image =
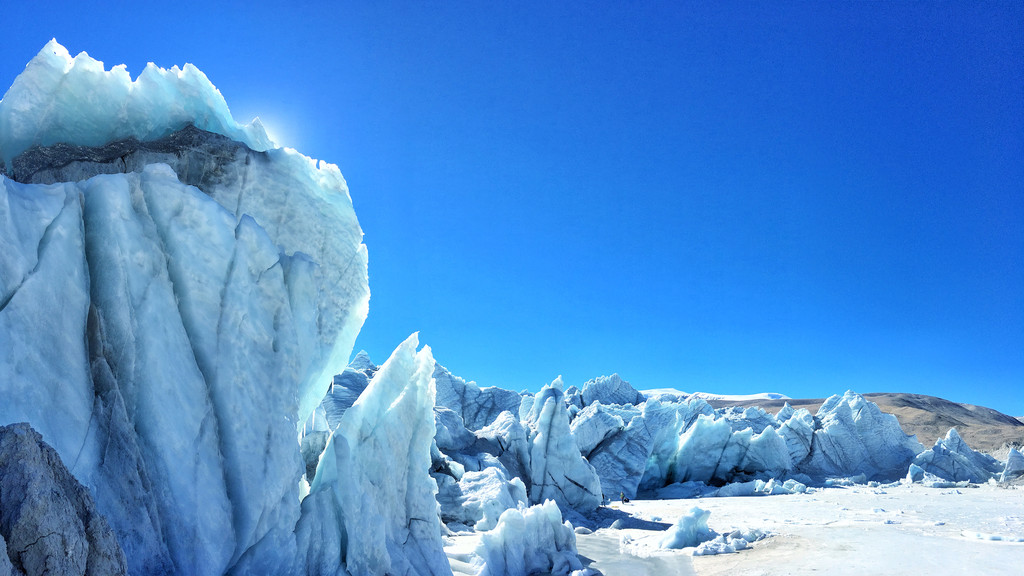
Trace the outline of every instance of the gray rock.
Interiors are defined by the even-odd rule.
[[[42,437],[26,423],[0,427],[0,540],[6,543],[5,561],[9,559],[10,572],[4,562],[0,560],[0,573],[23,574],[27,576],[47,574],[100,576],[126,574],[127,568],[124,554],[107,522],[97,511],[91,495],[68,471],[53,448],[43,442]]]

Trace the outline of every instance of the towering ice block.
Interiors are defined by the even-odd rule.
[[[92,491],[98,510],[110,520],[133,574],[287,573],[297,554],[294,527],[300,515],[298,485],[303,470],[295,430],[321,399],[332,378],[343,369],[367,310],[366,251],[345,182],[337,168],[273,146],[260,125],[238,126],[219,93],[194,66],[164,70],[151,65],[133,82],[122,66],[109,71],[84,53],[73,58],[53,41],[34,58],[0,102],[0,371],[5,377],[0,424],[27,421],[51,444],[78,480]]]
[[[300,556],[306,559],[305,573],[311,575],[336,574],[342,561],[350,574],[375,575],[395,574],[414,575],[452,574],[442,547],[440,517],[436,500],[437,486],[428,474],[431,462],[430,451],[435,431],[433,410],[435,394],[433,377],[434,362],[428,347],[416,352],[418,341],[415,333],[403,343],[380,369],[356,403],[344,413],[321,459],[309,494],[302,503],[303,514],[297,530]]]
[[[562,383],[560,378],[553,383],[544,387],[537,395],[525,420],[530,430],[530,466],[528,488],[531,503],[540,503],[550,499],[562,506],[566,506],[582,511],[591,511],[597,508],[603,500],[600,481],[595,470],[580,454],[570,428],[567,409],[562,396]]]
[[[832,395],[819,409],[815,419],[816,426],[809,455],[798,467],[799,471],[813,477],[846,477],[863,474],[869,479],[891,481],[901,478],[905,474],[911,460],[924,448],[915,437],[905,434],[894,415],[882,413],[878,406],[852,391],[847,391],[843,396]]]

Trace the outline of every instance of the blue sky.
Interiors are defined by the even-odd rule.
[[[616,3],[307,3],[285,12],[278,3],[176,3],[144,9],[136,2],[115,2],[103,8],[7,5],[0,49],[0,81],[5,87],[49,38],[138,75],[148,60],[165,67],[192,61],[217,84],[240,121],[258,114],[283,143],[340,166],[348,181],[370,253],[371,310],[357,345],[380,362],[413,330],[453,372],[486,385],[535,390],[561,373],[568,385],[616,371],[639,388],[670,387],[726,393],[779,392],[795,397],[819,397],[847,390],[917,392],[1024,414],[1024,3]]]

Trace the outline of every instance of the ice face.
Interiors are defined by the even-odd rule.
[[[531,574],[548,574],[564,576],[583,568],[576,551],[576,538],[571,524],[562,522],[562,515],[557,505],[552,500],[524,509],[510,509],[502,513],[495,528],[483,534],[475,553],[484,561],[477,576],[527,576]]]
[[[1000,476],[1000,482],[1009,482],[1024,475],[1024,456],[1018,450],[1011,448],[1007,456],[1007,460]]]
[[[437,385],[437,405],[453,410],[460,416],[469,430],[478,430],[492,423],[503,411],[518,411],[522,398],[515,392],[494,387],[480,388],[474,381],[467,382],[463,379],[453,375],[443,366],[438,365],[434,374]]]
[[[814,477],[845,477],[863,474],[870,480],[897,480],[904,475],[910,462],[924,448],[915,437],[904,434],[895,415],[882,413],[877,406],[856,393],[849,391],[842,396],[833,395],[821,406],[815,418],[816,428],[813,435],[811,451],[806,460],[798,467],[800,471]]]
[[[525,420],[530,430],[530,449],[529,494],[531,502],[540,503],[550,499],[561,505],[583,511],[591,511],[597,508],[603,501],[600,482],[595,470],[581,455],[571,432],[566,405],[563,400],[560,379],[551,385],[545,386],[537,395]]]
[[[591,404],[573,419],[572,431],[581,452],[598,473],[603,493],[610,498],[617,498],[620,494],[634,499],[651,450],[653,438],[647,422],[639,409],[631,406],[609,407],[602,404]]]
[[[72,59],[53,42],[34,59],[0,102],[0,155],[9,178],[0,174],[0,370],[6,375],[0,422],[28,421],[52,444],[74,475],[89,488],[127,553],[131,573],[287,572],[296,560],[295,524],[299,517],[298,482],[303,470],[295,429],[320,401],[333,376],[341,371],[367,311],[366,254],[345,183],[337,168],[270,145],[261,128],[235,125],[215,87],[194,67],[165,71],[151,66],[133,83],[122,68],[108,71],[84,54]]]

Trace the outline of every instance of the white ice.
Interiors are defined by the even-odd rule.
[[[477,576],[529,576],[535,574],[550,574],[554,576],[565,576],[583,567],[577,555],[575,534],[572,525],[563,521],[559,508],[553,501],[549,500],[525,509],[510,509],[501,514],[495,529],[481,534],[475,553],[483,562]]]
[[[410,576],[452,574],[441,541],[441,525],[434,481],[427,473],[431,462],[430,449],[434,435],[434,362],[428,346],[417,352],[418,337],[414,334],[401,344],[379,370],[358,400],[344,413],[321,458],[309,494],[302,503],[302,518],[297,529],[299,550],[304,552],[308,575],[341,574],[346,567],[349,573],[367,575],[402,574]]]
[[[70,183],[21,184],[0,175],[0,371],[5,377],[0,423],[30,421],[92,494],[126,549],[132,573],[222,574],[226,571],[285,571],[297,556],[293,528],[299,516],[298,483],[303,471],[295,439],[300,412],[307,413],[320,401],[331,377],[342,369],[367,311],[366,252],[345,183],[337,168],[282,149],[256,152],[239,144],[210,141],[216,152],[227,153],[215,176],[202,172],[202,148],[164,154],[132,153],[117,174],[85,161],[59,171]],[[218,92],[196,68],[164,71],[152,66],[133,83],[122,67],[108,72],[84,53],[73,59],[53,42],[32,61],[0,103],[0,154],[7,162],[24,147],[62,142],[85,146],[128,137],[147,139],[166,135],[190,123],[234,138],[257,150],[271,145],[258,127],[241,128],[232,121]],[[181,182],[181,174],[210,184],[204,191]]]
[[[83,52],[74,57],[55,40],[50,40],[16,79],[0,103],[0,160],[10,168],[12,158],[34,145],[46,146],[58,143],[73,143],[86,146],[97,146],[122,139],[156,140],[191,123],[202,129],[227,136],[260,152],[275,147],[258,120],[244,127],[235,122],[222,95],[199,69],[190,64],[168,70],[150,63],[134,82],[123,64],[106,71],[103,64]]]

